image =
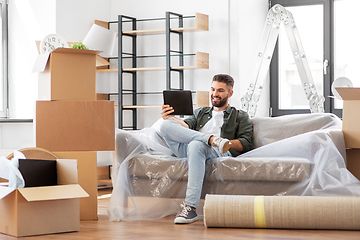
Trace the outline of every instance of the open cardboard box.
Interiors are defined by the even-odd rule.
[[[342,130],[344,135],[345,143],[346,148],[360,148],[360,124],[359,126],[360,118],[360,88],[350,87],[335,88],[343,99],[343,115]]]
[[[0,232],[6,234],[18,237],[22,236],[39,235],[53,233],[80,231],[80,221],[79,198],[90,196],[82,189],[78,183],[77,161],[68,159],[57,159],[57,169],[58,185],[54,186],[36,187],[32,187],[16,189],[0,186]]]
[[[39,72],[38,82],[39,80],[38,99],[43,100],[96,100],[95,88],[96,86],[96,66],[109,65],[110,63],[98,56],[99,51],[65,48],[58,48],[50,53],[39,54],[33,67],[33,72]]]

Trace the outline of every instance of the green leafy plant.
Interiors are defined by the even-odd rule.
[[[83,49],[87,50],[88,48],[83,44],[81,40],[79,41],[74,43],[71,47],[75,49]]]

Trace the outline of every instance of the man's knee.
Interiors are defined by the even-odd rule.
[[[199,151],[205,153],[206,153],[207,149],[208,149],[208,145],[205,143],[201,141],[194,140],[192,141],[188,144],[188,153],[192,151]]]
[[[159,129],[161,134],[166,137],[167,133],[171,132],[174,127],[176,127],[176,122],[170,119],[167,119],[163,121],[162,122]]]
[[[167,131],[168,133],[169,125],[169,121],[171,120],[166,120],[162,121],[162,122],[159,129],[161,134],[164,135],[166,135]]]

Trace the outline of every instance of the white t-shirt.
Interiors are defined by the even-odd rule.
[[[199,131],[203,133],[214,135],[218,137],[220,137],[221,128],[223,124],[224,111],[212,111],[212,117]]]

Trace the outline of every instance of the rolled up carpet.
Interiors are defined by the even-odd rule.
[[[221,227],[244,228],[276,228],[299,229],[333,229],[360,230],[360,197],[316,196],[255,196],[233,195],[206,195],[204,206],[204,223],[206,227]]]

